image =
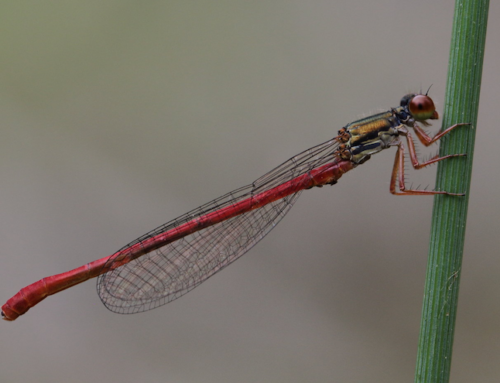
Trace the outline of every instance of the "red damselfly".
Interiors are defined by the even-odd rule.
[[[22,289],[2,306],[2,315],[5,320],[14,320],[46,297],[97,276],[97,287],[100,298],[107,308],[117,313],[135,313],[149,310],[179,298],[237,259],[263,238],[286,214],[304,189],[335,184],[342,175],[368,160],[374,154],[393,146],[397,148],[390,184],[390,193],[398,195],[429,195],[442,194],[457,196],[464,194],[444,191],[411,190],[405,188],[404,173],[404,147],[402,137],[406,138],[411,162],[414,168],[419,169],[444,159],[465,155],[457,154],[440,157],[436,156],[427,161],[420,163],[416,155],[414,141],[408,128],[412,128],[420,142],[427,147],[457,127],[468,124],[462,123],[451,126],[431,138],[417,123],[428,126],[427,120],[439,119],[431,98],[426,94],[408,94],[401,99],[400,106],[353,122],[341,129],[336,137],[299,154],[258,179],[251,184],[224,195],[161,226],[130,243],[114,254],[61,274],[44,278]]]

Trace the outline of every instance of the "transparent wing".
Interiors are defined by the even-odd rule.
[[[240,215],[193,233],[146,254],[124,265],[113,269],[112,264],[116,259],[113,255],[105,266],[110,270],[98,277],[97,288],[100,297],[105,306],[113,312],[124,313],[135,313],[150,310],[179,298],[237,259],[263,238],[284,217],[301,193],[297,192],[259,208]],[[129,248],[207,214],[232,205],[254,195],[271,189],[293,179],[333,160],[337,142],[333,139],[297,155],[258,179],[254,183],[236,190],[197,208],[153,230],[127,245],[115,254],[123,253]]]

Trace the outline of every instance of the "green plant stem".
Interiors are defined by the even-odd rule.
[[[449,382],[453,340],[457,308],[468,203],[481,80],[488,12],[489,0],[456,0],[449,64],[445,105],[446,109],[443,119],[443,127],[462,122],[471,123],[471,127],[460,127],[441,144],[440,155],[456,153],[467,153],[467,157],[459,157],[440,162],[438,167],[436,189],[457,192],[466,192],[465,197],[436,196],[434,202],[433,217],[419,341],[418,348],[415,382]]]

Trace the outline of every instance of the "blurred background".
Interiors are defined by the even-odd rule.
[[[153,228],[204,203],[252,181],[294,155],[333,136],[348,122],[398,105],[402,95],[432,86],[430,94],[442,114],[454,3],[450,1],[266,1],[167,1],[133,2],[92,0],[83,2],[4,2],[1,14],[0,106],[1,110],[0,184],[0,292],[2,304],[22,287],[46,276],[66,271],[109,254]],[[0,323],[0,381],[5,382],[306,382],[412,382],[415,365],[432,204],[429,197],[393,197],[388,190],[394,151],[387,150],[343,178],[338,185],[306,191],[279,226],[243,258],[183,298],[153,311],[135,315],[114,315],[100,303],[93,280],[47,299],[14,323]],[[498,174],[500,132],[497,119],[500,47],[498,43],[500,6],[492,1],[485,60],[464,261],[452,369],[452,382],[495,382],[500,377],[500,290]],[[408,185],[434,186],[435,166],[425,171],[408,173]]]

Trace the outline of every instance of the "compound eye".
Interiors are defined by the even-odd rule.
[[[438,114],[435,109],[435,106],[431,98],[425,95],[417,95],[412,98],[409,104],[409,110],[413,117],[418,121],[424,121],[428,119],[438,119]]]

